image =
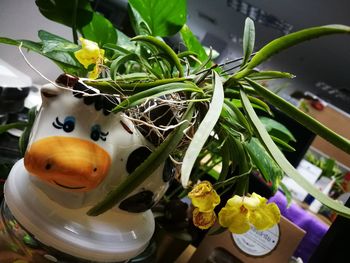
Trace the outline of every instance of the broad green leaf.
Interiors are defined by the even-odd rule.
[[[251,20],[248,16],[245,21],[244,33],[243,38],[243,60],[241,66],[245,65],[249,60],[250,57],[254,49],[255,39],[255,28],[253,20]]]
[[[129,51],[134,51],[136,50],[136,46],[134,42],[132,42],[130,38],[122,32],[116,29],[118,38],[117,43],[117,45],[122,48]]]
[[[188,83],[171,83],[162,85],[143,91],[137,93],[131,96],[130,96],[115,107],[112,111],[113,113],[117,113],[140,104],[152,98],[160,97],[164,95],[178,92],[182,91],[186,91],[197,92],[202,93],[202,90],[190,82],[186,82]]]
[[[0,43],[1,43],[19,46],[22,42],[22,47],[35,52],[46,57],[50,59],[61,68],[64,72],[75,75],[80,76],[85,76],[87,72],[79,62],[74,58],[73,52],[59,51],[53,51],[45,53],[42,52],[42,47],[43,47],[42,43],[35,42],[26,40],[16,40],[8,38],[0,37]]]
[[[95,12],[94,12],[92,20],[86,25],[81,28],[81,31],[84,38],[91,40],[97,43],[101,47],[105,44],[109,43],[116,44],[117,42],[117,32],[113,25],[108,19],[101,15]]]
[[[263,147],[258,139],[253,137],[246,145],[247,148],[253,161],[253,162],[260,171],[264,178],[267,182],[271,181],[274,185],[283,177],[283,173],[279,166],[276,163],[269,154],[264,147]]]
[[[339,135],[322,124],[313,118],[297,108],[293,105],[258,83],[247,78],[246,80],[266,101],[282,111],[284,113],[298,122],[316,134],[320,136],[342,150],[349,154],[350,154],[350,140],[347,139]]]
[[[346,207],[338,202],[332,199],[317,189],[308,181],[301,175],[298,172],[288,161],[283,154],[275,144],[272,140],[268,133],[256,114],[246,95],[242,89],[241,92],[241,99],[247,114],[257,133],[261,141],[269,152],[272,157],[285,173],[289,176],[306,191],[317,199],[326,206],[332,209],[341,215],[350,218],[350,208]]]
[[[323,36],[334,34],[350,34],[350,27],[342,25],[325,25],[327,26],[314,27],[298,31],[281,37],[274,40],[270,42],[258,51],[251,60],[251,61],[247,63],[245,68],[241,71],[234,74],[230,79],[235,80],[240,79],[246,76],[256,67],[268,59],[275,54],[281,51],[303,42]]]
[[[183,138],[185,129],[188,127],[190,122],[192,118],[194,108],[192,104],[190,104],[183,118],[184,122],[179,126],[173,130],[163,143],[161,143],[159,147],[155,149],[147,159],[139,166],[115,189],[108,193],[106,197],[87,212],[88,215],[92,216],[96,216],[110,209],[119,202],[131,192],[154,172],[158,167],[164,163],[169,156],[176,148]]]
[[[187,187],[193,166],[198,156],[204,145],[211,133],[220,116],[224,101],[224,93],[222,83],[219,75],[214,71],[213,82],[213,90],[214,88],[212,99],[207,113],[203,119],[194,135],[192,140],[185,154],[181,168],[181,182],[183,187]]]
[[[136,35],[152,35],[151,29],[150,28],[146,21],[144,20],[138,11],[138,10],[133,7],[129,1],[128,8],[128,12],[130,21],[133,29]]]
[[[189,27],[185,24],[181,29],[180,31],[181,37],[188,51],[190,51],[194,52],[198,55],[198,59],[202,62],[203,62],[208,59],[208,55],[206,54],[205,50],[197,38],[192,32]]]
[[[35,2],[39,9],[42,15],[51,20],[73,28],[74,26],[74,19],[75,1],[78,1],[77,6],[76,21],[76,25],[78,29],[79,29],[88,24],[92,20],[93,16],[93,11],[88,0],[36,0]]]
[[[288,143],[290,141],[291,141],[295,142],[296,140],[292,133],[282,124],[270,118],[264,117],[259,117],[260,121],[264,124],[265,128],[268,132],[269,134],[278,138]]]
[[[59,36],[55,35],[41,29],[38,33],[39,38],[42,40],[42,51],[43,53],[47,53],[53,51],[71,51],[73,52],[79,49],[79,46]]]
[[[187,10],[186,5],[186,0],[169,0],[165,1],[155,0],[129,0],[129,5],[138,12],[138,13],[147,24],[153,36],[159,36],[164,37],[173,35],[177,33],[185,23],[186,21]]]
[[[38,53],[41,53],[42,45],[41,43],[25,40],[17,40],[4,37],[0,37],[0,43],[11,45],[19,46],[22,42],[22,47],[32,51],[34,51]]]

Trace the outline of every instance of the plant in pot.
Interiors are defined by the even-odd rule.
[[[170,181],[177,180],[182,186],[178,189],[191,198],[193,206],[193,222],[202,229],[211,228],[216,218],[215,208],[220,202],[220,195],[231,193],[227,203],[222,205],[217,218],[221,226],[237,233],[246,232],[252,224],[259,229],[267,229],[279,221],[279,212],[275,205],[266,203],[266,199],[254,193],[248,193],[249,175],[253,169],[259,170],[266,182],[271,183],[276,190],[284,173],[292,178],[313,196],[342,216],[350,217],[350,210],[321,193],[296,171],[279,149],[291,149],[282,138],[270,135],[256,113],[256,109],[269,112],[268,102],[344,151],[350,152],[350,141],[338,135],[287,102],[262,85],[261,80],[280,78],[292,78],[293,74],[277,71],[260,71],[255,68],[277,53],[304,41],[331,34],[349,34],[350,28],[342,25],[330,25],[306,29],[275,39],[253,54],[255,36],[253,20],[246,19],[243,41],[243,57],[231,62],[239,64],[236,72],[227,75],[222,65],[213,63],[211,52],[207,53],[186,24],[186,1],[161,1],[129,0],[130,17],[136,36],[130,38],[117,29],[102,15],[94,11],[87,0],[74,1],[60,0],[51,1],[37,0],[36,5],[45,17],[71,27],[74,42],[45,31],[39,31],[40,42],[0,38],[1,43],[19,46],[48,57],[66,73],[43,87],[41,91],[43,102],[32,127],[28,127],[21,140],[21,148],[26,149],[24,158],[14,166],[6,183],[3,212],[25,228],[47,252],[44,256],[69,261],[124,261],[136,256],[144,250],[153,234],[154,222],[150,208],[161,199]],[[177,53],[161,39],[179,32],[185,47],[185,51]],[[205,173],[214,175],[211,183],[202,180]],[[25,257],[32,254],[23,252]]]

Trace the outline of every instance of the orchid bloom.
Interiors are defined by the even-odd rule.
[[[197,207],[199,212],[208,212],[213,211],[216,206],[220,203],[220,196],[218,195],[209,181],[203,181],[196,185],[195,185],[191,192],[187,195],[191,199],[193,206]]]
[[[280,221],[280,212],[276,204],[272,203],[267,204],[267,199],[266,199],[255,193],[253,193],[250,197],[244,196],[243,197],[236,195],[229,199],[226,204],[224,208],[223,207],[219,213],[219,222],[222,227],[227,227],[231,233],[241,234],[247,232],[250,228],[250,224],[254,225],[257,230],[265,230],[270,228],[276,224]]]
[[[200,212],[198,208],[195,208],[193,212],[193,224],[197,227],[201,229],[207,229],[214,225],[214,224],[216,220],[216,215],[214,211],[213,210],[208,212]]]
[[[92,71],[89,72],[88,77],[92,79],[96,79],[99,76],[100,72],[100,67],[103,63],[104,57],[104,50],[99,48],[97,43],[83,38],[82,37],[79,39],[82,45],[82,49],[78,50],[74,54],[78,61],[87,69],[88,69],[90,65],[95,65]]]

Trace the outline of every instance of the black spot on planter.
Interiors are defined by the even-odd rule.
[[[164,182],[168,182],[169,181],[174,177],[175,173],[175,167],[172,161],[171,161],[169,157],[165,162],[164,165],[162,177]]]
[[[133,172],[136,168],[144,162],[151,153],[151,152],[147,147],[143,146],[141,147],[140,147],[135,150],[129,155],[126,166],[126,169],[129,174]]]
[[[75,76],[67,74],[61,74],[56,80],[55,82],[58,84],[62,85],[66,87],[74,87],[78,82],[79,78]]]
[[[118,96],[114,96],[110,95],[112,96],[103,96],[103,111],[104,115],[106,115],[110,114],[113,109],[118,105],[120,101]]]
[[[143,212],[149,209],[153,206],[154,202],[153,197],[154,196],[153,192],[152,192],[148,190],[143,191],[129,197],[121,202],[119,206],[120,209],[130,212],[134,213],[138,213]]]
[[[83,99],[83,100],[86,105],[90,105],[94,103],[95,99],[94,96],[85,96]]]
[[[98,111],[102,109],[103,107],[103,97],[101,95],[97,95],[96,97],[95,95],[95,107],[96,111]]]
[[[122,121],[120,121],[120,122],[122,126],[129,134],[133,134],[132,130]]]

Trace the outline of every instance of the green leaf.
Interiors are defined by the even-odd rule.
[[[246,77],[247,82],[269,103],[279,109],[284,113],[304,126],[316,134],[320,136],[332,144],[346,152],[350,155],[350,140],[347,139],[339,135],[305,113],[297,108],[293,105],[258,83],[247,78]]]
[[[182,77],[184,74],[182,66],[179,59],[176,54],[171,48],[170,46],[169,46],[165,43],[157,38],[150,36],[137,36],[133,38],[130,40],[135,41],[140,41],[148,43],[157,48],[157,49],[162,51],[175,66],[177,69],[179,73],[179,77]]]
[[[187,10],[186,7],[186,0],[169,0],[165,1],[157,0],[129,0],[129,4],[132,8],[138,12],[138,13],[147,24],[153,36],[159,36],[164,37],[173,35],[179,31],[186,21]]]
[[[46,57],[50,59],[61,68],[64,72],[78,76],[85,76],[87,72],[84,68],[75,58],[73,52],[63,51],[52,51],[44,53],[42,50],[43,45],[44,44],[26,40],[16,40],[8,38],[0,37],[0,43],[1,43],[19,46],[22,42],[22,47],[35,52]]]
[[[269,134],[278,138],[288,143],[290,141],[291,141],[295,142],[296,140],[292,133],[282,124],[270,118],[266,117],[259,117],[260,121],[264,124],[265,128],[268,132]]]
[[[202,90],[190,82],[186,82],[188,83],[171,83],[162,85],[143,91],[137,93],[129,97],[116,106],[112,111],[113,113],[117,113],[140,104],[144,102],[149,99],[159,97],[164,95],[182,91],[186,91],[197,92],[202,93]]]
[[[283,154],[279,149],[274,143],[263,125],[256,114],[245,93],[242,89],[241,91],[241,99],[247,114],[257,133],[260,138],[261,142],[265,145],[270,154],[283,171],[310,194],[313,196],[326,206],[334,210],[339,214],[344,216],[350,218],[350,208],[346,207],[338,202],[332,199],[317,189],[308,181],[301,175],[298,172],[288,161]]]
[[[226,229],[228,228],[225,228],[220,225],[216,225],[212,227],[211,227],[208,232],[207,235],[212,236],[210,235],[215,235],[220,234],[228,230]]]
[[[270,136],[272,139],[276,144],[282,151],[293,152],[296,150],[291,146],[282,140],[270,134]]]
[[[26,151],[29,140],[29,139],[34,122],[36,115],[36,106],[30,109],[28,113],[28,122],[23,132],[20,137],[19,142],[19,148],[22,155],[23,157],[25,152]]]
[[[54,21],[72,28],[74,27],[74,19],[75,1],[69,0],[49,0],[51,1],[43,0],[36,0],[35,2],[38,7],[41,14],[50,20]],[[79,29],[88,24],[92,20],[93,16],[93,11],[88,0],[78,0],[77,12],[76,17],[78,18],[76,21],[76,25]]]
[[[42,40],[42,51],[43,53],[47,53],[53,51],[71,51],[73,52],[79,49],[79,46],[61,37],[48,32],[41,29],[38,33],[39,38]]]
[[[287,206],[288,208],[291,203],[292,199],[292,195],[287,186],[282,183],[280,183],[280,186],[286,198],[288,206]]]
[[[4,133],[11,129],[18,128],[16,129],[20,128],[24,128],[28,125],[27,124],[26,122],[17,122],[8,124],[0,125],[0,134]]]
[[[194,108],[192,103],[188,108],[186,113],[184,114],[183,123],[172,131],[171,133],[159,147],[155,149],[147,159],[139,166],[115,189],[109,192],[105,198],[100,202],[89,210],[87,214],[91,216],[96,216],[110,209],[119,202],[125,197],[153,173],[160,165],[164,163],[169,156],[176,148],[183,138],[185,129],[189,126],[189,123],[192,117]]]
[[[140,59],[138,55],[134,53],[128,53],[128,54],[120,56],[112,62],[111,66],[110,67],[110,72],[112,80],[115,80],[116,78],[120,73],[118,71],[119,67],[130,61],[135,61],[140,62]]]
[[[211,133],[220,116],[224,101],[224,93],[222,83],[219,75],[214,71],[213,82],[214,90],[211,102],[207,113],[203,119],[194,135],[192,140],[187,150],[183,159],[183,163],[181,169],[181,182],[183,187],[187,187],[191,172],[194,164],[201,150]]]
[[[227,99],[225,99],[225,105],[226,105],[233,111],[239,122],[246,130],[251,136],[252,132],[251,128],[246,118],[243,114],[238,108],[237,106]]]
[[[192,32],[189,27],[185,24],[181,29],[180,31],[181,37],[188,51],[191,51],[196,53],[200,61],[203,62],[208,59],[208,55],[206,54],[205,50],[199,41],[196,37]]]
[[[288,78],[290,79],[295,77],[294,75],[287,72],[273,71],[253,71],[253,72],[249,74],[249,78],[255,80],[264,80],[273,79],[284,78]]]
[[[258,51],[251,60],[251,61],[247,63],[245,68],[241,71],[234,74],[230,79],[235,80],[240,79],[248,75],[251,71],[253,69],[268,59],[275,54],[281,51],[303,42],[323,36],[334,34],[350,34],[350,27],[342,25],[325,25],[327,26],[314,27],[298,31],[281,37],[274,40],[270,42]]]
[[[283,173],[279,166],[276,163],[269,154],[264,147],[263,147],[258,139],[253,137],[246,145],[246,146],[253,161],[253,162],[260,171],[264,178],[267,182],[271,181],[274,185],[283,177]]]
[[[255,28],[253,20],[251,20],[248,16],[245,21],[244,33],[243,38],[243,51],[244,55],[243,56],[243,60],[241,66],[243,66],[248,62],[251,55],[254,49],[255,39]]]
[[[81,31],[84,38],[91,40],[97,43],[101,47],[105,44],[110,43],[114,44],[117,43],[117,32],[113,25],[108,19],[101,15],[95,12],[91,21],[91,22],[81,28]]]

